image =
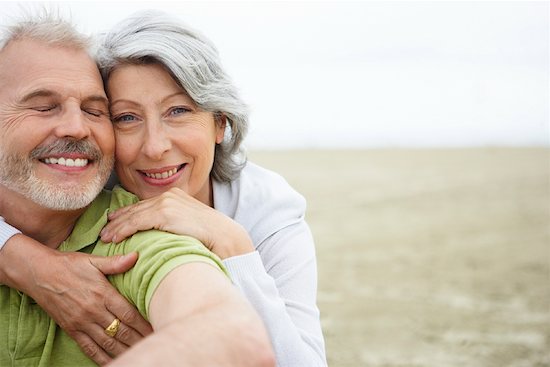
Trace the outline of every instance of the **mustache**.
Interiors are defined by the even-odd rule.
[[[32,150],[30,154],[30,159],[35,159],[44,158],[53,155],[59,155],[69,153],[81,154],[94,161],[98,161],[103,158],[103,154],[97,146],[88,140],[60,139],[48,145],[38,147]]]

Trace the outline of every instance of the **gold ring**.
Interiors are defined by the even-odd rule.
[[[117,318],[115,318],[111,324],[104,330],[107,335],[111,337],[113,337],[117,334],[120,324],[120,320]]]

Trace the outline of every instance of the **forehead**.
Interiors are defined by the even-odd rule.
[[[108,93],[112,107],[121,102],[128,102],[137,103],[143,105],[160,105],[165,101],[172,97],[185,99],[187,103],[195,105],[194,101],[165,68],[161,65],[155,63],[151,64],[128,64],[119,66],[110,74],[107,85]]]
[[[70,96],[78,98],[84,98],[90,95],[104,95],[103,86],[99,72],[95,63],[85,51],[66,47],[48,45],[36,40],[24,39],[11,42],[0,52],[0,82],[2,86],[0,90],[0,98],[5,98],[8,92],[10,97],[15,99],[38,89],[52,90],[63,96]]]
[[[129,86],[149,86],[154,85],[155,87],[170,90],[183,90],[177,83],[168,71],[161,65],[154,63],[150,64],[128,64],[119,66],[111,73],[107,84],[109,91],[114,90],[124,90]]]

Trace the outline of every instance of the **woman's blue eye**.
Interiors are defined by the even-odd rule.
[[[182,107],[175,107],[170,111],[170,115],[177,115],[182,114],[190,111],[189,110],[189,109]]]
[[[114,122],[132,122],[136,120],[136,119],[134,116],[130,115],[122,115],[114,118]]]

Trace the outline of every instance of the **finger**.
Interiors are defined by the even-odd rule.
[[[128,345],[132,345],[144,336],[148,335],[153,332],[151,325],[142,316],[126,299],[117,294],[118,297],[113,296],[108,298],[108,302],[106,305],[107,309],[117,317],[124,325],[128,326],[130,330],[122,332],[121,336],[117,334],[117,339],[122,341]]]
[[[122,343],[116,339],[116,335],[112,337],[106,334],[105,330],[111,323],[116,317],[112,316],[109,321],[101,325],[96,324],[90,331],[89,335],[101,349],[105,352],[110,356],[114,357],[119,355],[128,349],[128,346]],[[120,332],[120,325],[119,330]]]
[[[132,204],[115,210],[109,213],[108,212],[108,217],[109,221],[113,220],[122,215],[123,215],[129,211],[130,209],[139,204],[139,201],[138,203]]]
[[[107,224],[100,233],[101,240],[104,242],[113,242],[117,243],[134,234],[137,232],[157,228],[155,227],[158,223],[158,218],[152,218],[149,214],[153,212],[146,213],[145,206],[141,208],[145,210],[144,213],[140,208],[139,212],[128,212],[121,215]]]
[[[89,259],[90,263],[93,265],[105,275],[110,275],[117,274],[125,272],[134,266],[138,258],[138,252],[132,252],[125,255],[120,255],[104,257],[98,256],[90,256]]]
[[[130,214],[135,213],[142,210],[148,210],[151,204],[155,202],[157,198],[149,198],[151,199],[146,199],[138,202],[118,209],[108,213],[108,217],[109,221],[113,220],[121,216]]]
[[[84,354],[95,362],[99,365],[104,365],[110,362],[113,359],[91,339],[87,334],[80,332],[74,332],[69,335],[77,342],[77,343]]]
[[[121,321],[118,331],[114,337],[118,341],[127,347],[131,347],[143,339],[144,336],[134,329],[128,326]]]

